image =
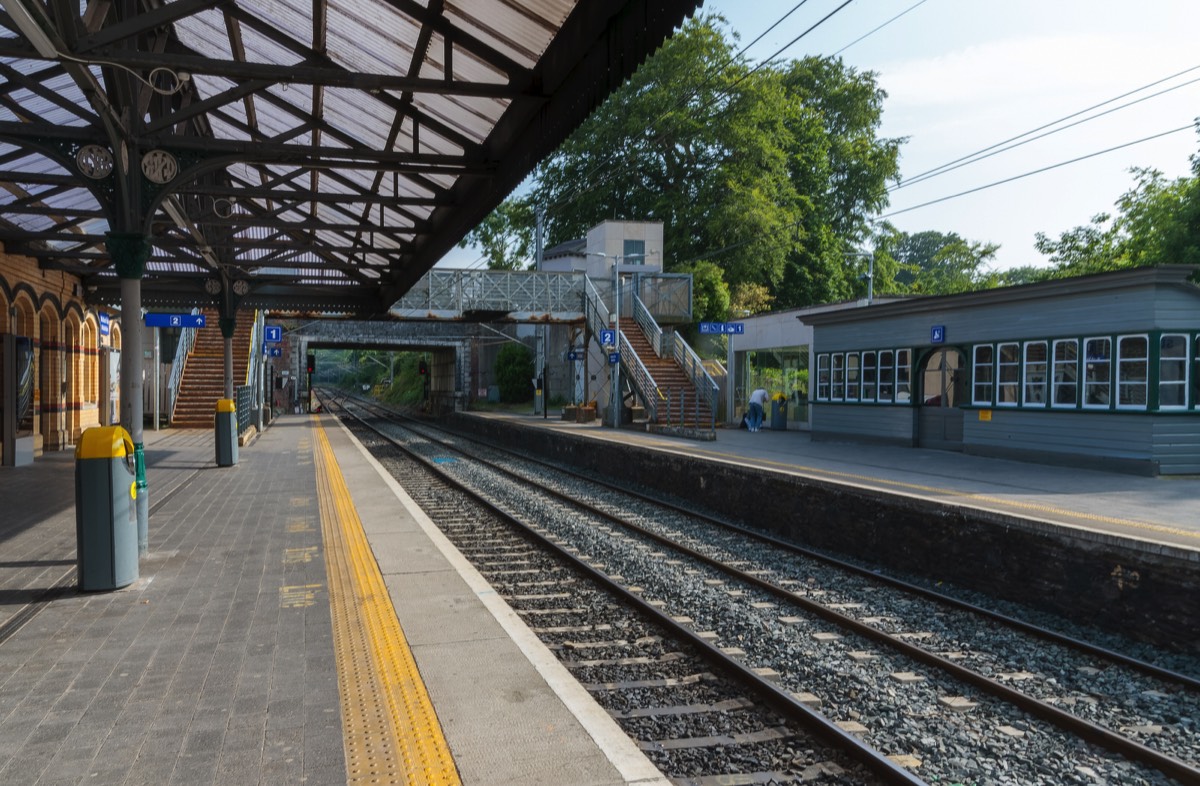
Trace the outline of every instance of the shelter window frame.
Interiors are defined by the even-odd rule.
[[[1187,410],[1189,382],[1188,373],[1189,369],[1188,348],[1190,343],[1188,334],[1166,333],[1159,338],[1158,410]]]
[[[876,399],[880,403],[891,403],[893,399],[895,378],[895,353],[891,350],[880,350],[878,354],[878,390]]]
[[[1083,365],[1084,363],[1083,386],[1084,391],[1082,407],[1089,409],[1111,409],[1112,365],[1112,337],[1089,337],[1084,339]]]
[[[819,401],[828,401],[830,398],[830,355],[827,353],[822,353],[817,356],[817,375],[816,398]]]
[[[972,348],[972,405],[991,405],[994,376],[994,347],[990,344],[980,344]]]
[[[1017,406],[1019,402],[1020,370],[1020,345],[1016,342],[1005,342],[997,345],[996,360],[996,397],[995,402],[996,406],[1013,407]]]
[[[1149,376],[1149,336],[1145,334],[1117,336],[1117,409],[1128,410],[1145,410],[1148,406]]]
[[[1047,400],[1048,364],[1047,341],[1028,341],[1023,348],[1023,367],[1022,406],[1040,408],[1046,406]]]
[[[1052,387],[1051,408],[1077,408],[1079,399],[1079,339],[1058,339],[1053,342],[1052,367]]]
[[[873,403],[876,399],[876,390],[878,382],[877,353],[873,351],[863,351],[861,355],[861,369],[862,381],[860,398],[865,403]]]
[[[831,401],[841,401],[843,398],[845,379],[845,355],[842,353],[835,353],[831,355]]]
[[[895,399],[896,403],[907,404],[911,403],[911,349],[899,349],[895,351],[896,365],[896,394]]]
[[[861,359],[859,353],[856,352],[852,353],[846,353],[845,360],[845,400],[848,402],[857,401],[859,398],[861,374]]]

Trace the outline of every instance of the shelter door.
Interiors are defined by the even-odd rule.
[[[932,352],[926,359],[918,376],[921,386],[920,399],[921,405],[918,409],[918,446],[928,448],[961,451],[963,447],[963,412],[959,407],[965,391],[965,362],[963,354],[957,348],[944,348]]]

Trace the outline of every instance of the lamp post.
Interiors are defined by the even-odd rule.
[[[874,254],[874,253],[853,251],[854,252],[845,252],[845,256],[850,257],[865,257],[868,261],[868,270],[866,277],[868,287],[867,292],[867,306],[873,303]]]

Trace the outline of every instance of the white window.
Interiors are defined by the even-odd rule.
[[[997,369],[996,402],[997,406],[1015,406],[1018,401],[1018,389],[1020,373],[1020,354],[1019,343],[1003,343],[998,345],[997,352]]]
[[[994,379],[994,353],[992,345],[976,345],[973,351],[973,376],[972,403],[980,405],[990,405],[992,401],[992,390]]]
[[[1078,339],[1073,339],[1055,340],[1053,347],[1053,391],[1052,406],[1057,407],[1075,407],[1078,400]]]
[[[1091,408],[1108,408],[1111,400],[1111,338],[1088,338],[1084,344],[1084,393],[1083,406]]]
[[[860,359],[858,353],[847,353],[846,358],[846,375],[845,398],[848,401],[857,401],[859,397],[860,375]]]
[[[893,401],[895,376],[894,353],[889,350],[878,352],[879,379],[878,384],[878,402],[889,402]]]
[[[863,352],[861,357],[862,375],[862,387],[861,400],[865,402],[870,402],[875,401],[877,380],[876,356],[876,352]]]
[[[1148,379],[1148,336],[1122,336],[1118,338],[1117,379],[1118,391],[1117,408],[1145,409],[1147,405]]]
[[[831,399],[837,401],[842,400],[843,396],[845,375],[844,368],[845,356],[841,354],[833,354],[831,357],[832,362],[831,369]]]
[[[1043,341],[1025,343],[1024,350],[1024,379],[1022,404],[1026,406],[1044,406],[1046,402],[1047,374],[1047,343]]]
[[[820,354],[817,358],[817,381],[816,396],[818,401],[825,401],[829,400],[830,394],[830,356],[827,354]]]
[[[1188,336],[1176,334],[1167,334],[1160,337],[1159,400],[1159,409],[1181,409],[1187,406],[1188,365],[1187,358]]]
[[[895,399],[896,403],[908,403],[911,399],[911,375],[910,350],[906,349],[895,350],[896,388]]]

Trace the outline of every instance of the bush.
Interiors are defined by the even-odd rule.
[[[530,400],[533,393],[531,381],[534,377],[534,362],[529,350],[524,344],[507,343],[499,351],[495,365],[495,374],[501,400],[508,403],[516,403]]]

